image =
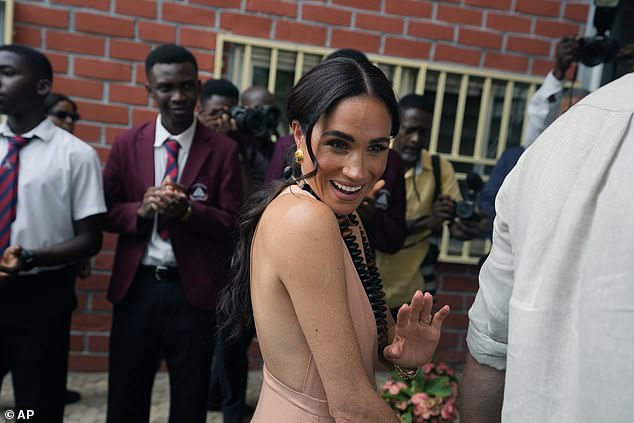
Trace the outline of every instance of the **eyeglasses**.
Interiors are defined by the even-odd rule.
[[[65,120],[70,117],[73,122],[77,121],[80,119],[80,115],[76,113],[71,113],[64,111],[57,111],[55,112],[49,112],[48,115],[57,117],[57,118],[61,120]]]

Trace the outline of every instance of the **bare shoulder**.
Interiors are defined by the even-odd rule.
[[[266,209],[262,217],[258,231],[261,235],[263,245],[272,258],[284,260],[290,255],[296,260],[300,261],[304,259],[315,261],[326,260],[329,253],[336,252],[341,253],[341,242],[339,228],[335,214],[328,206],[314,198],[299,192],[278,196]]]

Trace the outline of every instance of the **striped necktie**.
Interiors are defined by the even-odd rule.
[[[167,155],[166,169],[163,180],[168,176],[170,176],[172,182],[176,183],[178,179],[178,155],[180,146],[177,140],[169,139],[163,144]],[[157,225],[157,230],[159,235],[163,240],[167,240],[169,237],[169,220],[159,215]]]
[[[3,253],[6,248],[10,245],[11,237],[11,226],[16,217],[16,213],[18,190],[19,152],[30,140],[17,135],[12,137],[8,137],[8,150],[6,155],[0,165],[0,253]]]

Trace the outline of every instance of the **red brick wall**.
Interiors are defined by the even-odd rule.
[[[541,75],[550,69],[556,40],[562,35],[582,33],[591,0],[453,0],[437,1],[415,0],[326,0],[302,1],[270,0],[16,0],[15,17],[15,42],[33,46],[45,52],[51,60],[55,71],[54,89],[72,96],[78,103],[82,119],[77,128],[77,135],[94,146],[104,161],[116,135],[129,126],[153,118],[155,112],[142,86],[145,81],[143,60],[152,47],[164,42],[176,42],[190,48],[199,59],[202,80],[212,75],[216,32],[231,32],[242,35],[338,48],[351,47],[374,53]],[[107,360],[107,343],[111,308],[105,297],[116,237],[107,236],[103,250],[94,261],[94,275],[87,280],[78,282],[79,306],[73,320],[71,370],[104,370]],[[462,360],[466,314],[477,285],[474,271],[471,267],[443,265],[441,271],[441,300],[455,307],[442,339],[442,355],[451,361]]]

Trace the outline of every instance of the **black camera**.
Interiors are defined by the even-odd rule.
[[[463,220],[478,220],[479,217],[476,213],[479,194],[484,186],[484,182],[478,173],[474,172],[469,172],[466,177],[464,193],[463,194],[463,201],[457,202],[455,209],[455,216]]]
[[[276,133],[277,128],[281,115],[280,109],[274,106],[257,106],[254,108],[246,108],[239,106],[235,106],[230,111],[230,115],[236,122],[238,131],[251,134],[257,137],[264,137]]]
[[[604,36],[597,36],[593,37],[579,38],[579,54],[577,60],[586,66],[591,67],[604,63],[610,62],[615,59],[619,50],[619,46],[616,40],[610,39]]]

